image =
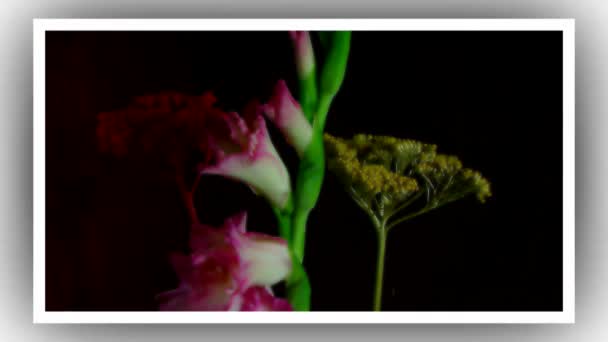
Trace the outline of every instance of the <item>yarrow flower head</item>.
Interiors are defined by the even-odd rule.
[[[425,212],[473,193],[482,202],[491,195],[489,182],[477,171],[464,168],[458,158],[436,153],[436,146],[415,141],[386,136],[356,135],[350,140],[339,138],[326,134],[325,141],[329,169],[335,173],[353,198],[368,214],[385,222],[394,215],[401,214],[423,196],[426,200],[420,212]]]
[[[162,310],[197,311],[256,311],[267,310],[280,311],[291,310],[291,307],[286,300],[274,297],[269,287],[286,278],[291,273],[292,265],[287,244],[283,239],[253,232],[246,232],[246,213],[240,213],[226,220],[220,229],[200,224],[193,226],[190,241],[191,255],[175,254],[171,260],[180,280],[179,288],[159,295]]]
[[[326,133],[325,139],[328,150],[328,165],[340,178],[348,183],[348,186],[358,193],[365,199],[371,201],[378,195],[397,200],[400,200],[405,198],[418,190],[418,185],[415,179],[394,172],[380,164],[373,163],[369,163],[364,159],[359,161],[357,150],[348,144],[345,140],[333,137]],[[378,153],[377,158],[384,158],[383,153]]]

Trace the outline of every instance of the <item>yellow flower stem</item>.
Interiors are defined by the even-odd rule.
[[[373,311],[381,311],[383,286],[384,268],[385,263],[386,247],[387,236],[390,230],[398,224],[432,210],[432,207],[427,206],[422,209],[409,215],[400,218],[388,224],[386,219],[381,221],[377,220],[374,216],[372,220],[376,229],[377,235],[377,254],[376,273],[374,293]]]
[[[378,247],[377,254],[377,261],[375,283],[374,294],[373,311],[381,311],[383,284],[384,267],[386,250],[387,231],[384,223],[380,223],[380,225],[376,226]]]
[[[387,231],[399,224],[410,219],[425,213],[435,208],[435,207],[431,206],[427,206],[422,209],[418,211],[402,217],[393,221],[386,227]]]

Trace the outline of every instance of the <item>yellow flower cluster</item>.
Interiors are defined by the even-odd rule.
[[[463,195],[466,189],[470,189],[474,191],[479,201],[483,203],[487,198],[491,196],[490,184],[479,172],[463,167],[461,162],[457,157],[439,154],[432,161],[422,162],[416,168],[418,173],[426,176],[433,180],[435,185],[453,186],[455,195]]]
[[[490,188],[490,182],[482,176],[479,172],[469,169],[464,169],[462,173],[463,177],[471,182],[477,190],[476,196],[480,202],[484,203],[487,198],[491,197],[492,194]]]
[[[436,146],[415,141],[386,136],[378,136],[359,134],[350,139],[344,139],[325,134],[324,139],[325,143],[328,168],[348,187],[352,195],[356,197],[379,216],[392,215],[392,209],[399,211],[422,195],[426,193],[426,208],[435,208],[473,193],[482,202],[491,195],[489,183],[479,172],[464,168],[458,157],[436,153]]]
[[[364,186],[368,193],[376,194],[379,193],[385,193],[392,197],[401,197],[418,190],[418,186],[416,180],[412,178],[396,174],[389,171],[382,166],[378,165],[359,165],[359,167],[354,168],[353,177],[356,182]]]
[[[364,146],[358,145],[356,141],[353,144],[343,139],[337,138],[325,133],[325,142],[327,150],[328,167],[357,191],[364,194],[368,197],[381,193],[388,198],[400,199],[405,197],[418,190],[418,186],[417,181],[413,178],[394,173],[389,170],[382,165],[376,164],[367,164],[360,162],[357,158],[359,149],[364,149]]]

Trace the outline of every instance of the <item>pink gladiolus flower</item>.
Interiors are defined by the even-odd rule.
[[[275,86],[273,95],[268,104],[263,106],[266,115],[280,130],[287,140],[296,150],[300,156],[305,152],[312,138],[312,129],[310,124],[305,117],[301,107],[291,94],[284,80],[279,80]]]
[[[295,52],[296,58],[296,62],[298,70],[299,75],[304,77],[308,75],[313,71],[315,63],[313,50],[312,43],[310,37],[309,32],[305,31],[290,31],[289,33],[292,40]]]
[[[284,300],[274,297],[268,288],[286,278],[291,271],[291,260],[286,242],[281,238],[245,231],[246,213],[241,213],[226,220],[223,227],[219,229],[203,225],[196,225],[192,228],[190,246],[193,252],[189,255],[176,255],[171,258],[180,281],[179,288],[159,295],[162,302],[161,310],[201,311],[270,310],[291,310],[291,306]]]
[[[209,147],[215,161],[205,165],[201,165],[200,174],[213,174],[220,175],[246,183],[256,192],[262,193],[271,203],[283,209],[287,204],[291,188],[289,174],[270,138],[265,121],[260,112],[262,107],[257,104],[253,103],[248,106],[243,117],[235,113],[215,112],[214,116],[207,118],[212,128],[208,130]]]
[[[122,156],[134,151],[143,150],[146,155],[167,159],[176,169],[180,177],[185,165],[186,151],[198,151],[202,156],[199,169],[200,174],[213,174],[222,175],[248,184],[253,190],[262,194],[278,207],[285,208],[291,191],[288,172],[271,141],[259,105],[255,103],[250,104],[243,118],[236,113],[227,113],[215,107],[216,99],[212,93],[208,92],[200,96],[192,96],[175,93],[165,93],[139,97],[127,109],[99,114],[99,121],[97,132],[100,150]]]

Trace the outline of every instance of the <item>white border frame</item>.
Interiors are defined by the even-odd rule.
[[[33,301],[33,323],[359,323],[574,323],[575,311],[575,117],[574,113],[575,91],[575,40],[574,19],[34,19],[33,61],[34,89],[34,176]],[[45,89],[45,33],[52,30],[67,31],[238,31],[249,30],[272,31],[295,30],[412,31],[439,31],[450,30],[473,31],[534,31],[551,30],[563,32],[563,311],[559,312],[288,312],[54,312],[45,310]]]

